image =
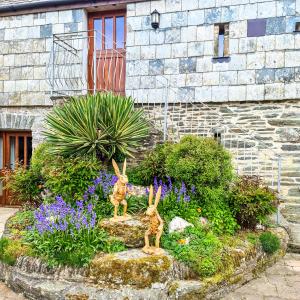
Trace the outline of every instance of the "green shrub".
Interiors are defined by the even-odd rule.
[[[41,202],[41,194],[43,186],[43,181],[39,173],[35,172],[32,168],[27,169],[21,166],[12,171],[8,173],[7,172],[5,189],[9,189],[10,193],[10,198],[13,204],[15,202],[22,203],[28,202],[31,203],[35,203],[37,204]]]
[[[276,202],[277,198],[275,193],[270,189],[266,186],[264,186],[262,181],[260,177],[254,176],[242,176],[236,183],[233,187],[231,191],[230,195],[228,199],[229,205],[240,226],[243,228],[255,229],[256,225],[260,222],[264,222],[267,216],[276,211]]]
[[[42,172],[45,180],[45,187],[47,188],[56,195],[62,195],[65,200],[70,201],[81,199],[84,193],[87,189],[93,179],[97,177],[101,168],[99,161],[93,156],[84,156],[82,157],[71,157],[67,158],[61,157],[57,157],[55,161],[52,162],[52,164],[45,167]]]
[[[34,217],[33,212],[32,210],[22,210],[17,212],[14,216],[9,219],[7,223],[7,228],[9,229],[10,235],[11,236],[15,239],[20,238],[25,234],[28,227],[32,225],[34,221]]]
[[[34,172],[41,175],[42,176],[44,168],[48,168],[56,158],[56,156],[51,155],[49,152],[50,145],[48,143],[44,142],[43,142],[36,147],[33,152],[32,155],[30,167]]]
[[[45,134],[47,142],[51,145],[49,151],[53,153],[65,156],[80,155],[88,155],[92,154],[102,160],[108,160],[116,154],[122,154],[126,156],[131,156],[136,152],[138,147],[148,135],[148,123],[145,118],[143,110],[134,108],[134,102],[132,98],[119,96],[109,93],[99,93],[95,95],[89,95],[85,97],[73,98],[62,106],[54,107],[52,112],[48,114],[45,121],[48,127],[44,134]]]
[[[178,182],[184,181],[188,186],[195,186],[199,192],[204,187],[208,187],[212,188],[217,187],[227,187],[233,178],[233,168],[231,162],[231,157],[228,151],[226,150],[213,139],[211,138],[205,138],[189,135],[182,138],[180,142],[172,147],[172,151],[168,153],[166,161],[166,174],[170,176]]]
[[[275,253],[280,247],[280,241],[278,237],[274,234],[270,232],[265,232],[260,235],[259,239],[263,249],[266,253],[271,254]]]
[[[138,166],[134,168],[128,170],[128,176],[131,182],[135,184],[144,185],[149,185],[153,183],[154,176],[160,178],[158,179],[167,180],[167,174],[165,166],[167,157],[171,150],[174,145],[169,142],[165,143],[156,145],[154,149],[147,153],[145,157],[142,162],[140,162]]]
[[[185,263],[202,277],[206,277],[214,275],[218,270],[220,268],[221,260],[220,250],[222,245],[218,238],[211,232],[207,231],[200,227],[187,227],[183,233],[173,233],[162,236],[162,244],[163,248],[168,250],[176,259]]]
[[[23,256],[30,256],[34,253],[32,253],[32,249],[27,245],[23,244],[24,243],[20,240],[12,240],[5,238],[1,238],[0,241],[0,260],[7,264],[12,265],[14,265],[18,257]]]

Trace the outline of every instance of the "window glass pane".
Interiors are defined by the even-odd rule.
[[[20,136],[18,138],[18,148],[19,158],[18,156],[19,162],[20,164],[24,164],[24,137]]]
[[[125,48],[124,42],[125,38],[124,36],[125,34],[125,30],[124,17],[122,16],[116,18],[116,47],[119,48]]]
[[[113,18],[105,18],[105,49],[113,49]]]
[[[218,45],[218,55],[219,57],[223,57],[224,55],[224,32],[222,35],[220,32],[219,36]]]
[[[15,169],[15,158],[16,160],[15,153],[16,153],[15,149],[15,145],[16,141],[15,137],[12,137],[11,135],[10,140],[10,167],[11,169]]]
[[[94,30],[97,31],[93,34],[96,36],[96,50],[101,50],[102,48],[102,19],[95,19],[94,22]]]
[[[32,137],[27,137],[27,166],[31,165],[30,164],[31,157],[32,155]]]
[[[247,23],[247,36],[249,37],[253,37],[264,36],[266,33],[266,19],[255,19],[253,20],[248,20]]]
[[[0,137],[0,169],[4,168],[3,167],[3,139],[4,138]]]

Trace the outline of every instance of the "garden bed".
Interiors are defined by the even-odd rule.
[[[15,292],[21,292],[30,299],[94,299],[98,300],[107,299],[122,300],[126,298],[130,299],[162,299],[219,299],[230,291],[239,287],[248,281],[254,278],[268,266],[274,263],[285,254],[288,238],[286,231],[282,228],[274,228],[270,230],[279,237],[281,242],[280,249],[271,255],[265,253],[259,244],[254,244],[246,240],[239,239],[238,245],[227,249],[227,262],[225,259],[223,269],[213,276],[202,279],[196,278],[194,273],[185,268],[167,253],[161,257],[144,255],[140,250],[128,250],[114,254],[107,254],[107,257],[95,257],[92,261],[90,267],[82,268],[75,268],[63,266],[50,268],[46,263],[37,258],[27,257],[19,257],[14,266],[10,266],[0,261],[0,280],[6,282]]]

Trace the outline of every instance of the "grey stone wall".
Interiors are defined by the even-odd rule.
[[[37,106],[52,105],[49,94],[50,90],[50,86],[47,82],[47,65],[49,62],[52,43],[52,34],[74,32],[85,30],[85,14],[83,10],[66,10],[41,13],[29,14],[7,17],[0,17],[0,106]]]
[[[142,101],[157,102],[162,101],[167,79],[172,89],[169,96],[169,101],[203,101],[207,102],[279,100],[300,98],[300,34],[295,32],[295,22],[300,22],[300,0],[227,0],[223,1],[215,0],[154,0],[145,2],[128,5],[127,48],[127,93]],[[223,62],[213,60],[214,34],[214,23],[229,22],[229,59]],[[266,35],[258,37],[247,37],[247,19],[266,18]],[[151,27],[150,14],[156,8],[161,14],[160,28],[155,30]]]

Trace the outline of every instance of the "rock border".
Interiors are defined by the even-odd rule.
[[[80,269],[64,267],[59,267],[54,269],[50,269],[38,259],[27,257],[20,257],[15,266],[10,266],[0,262],[0,280],[3,281],[15,291],[22,294],[29,299],[36,300],[59,300],[63,299],[74,300],[122,300],[126,299],[131,300],[141,299],[154,300],[158,299],[163,300],[180,300],[219,299],[229,292],[238,288],[247,282],[254,278],[268,267],[273,264],[285,254],[287,247],[288,239],[288,235],[284,228],[278,227],[278,228],[269,229],[281,239],[281,249],[272,255],[266,255],[260,246],[249,246],[248,242],[243,246],[235,249],[230,253],[236,267],[231,273],[224,270],[224,275],[217,274],[216,276],[203,280],[178,280],[174,279],[163,283],[153,283],[151,287],[141,288],[143,289],[128,285],[123,285],[115,286],[107,284],[96,284],[87,276],[88,272],[87,268]]]

